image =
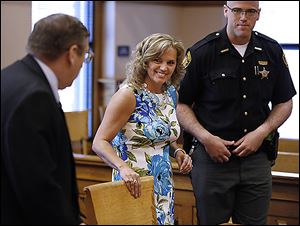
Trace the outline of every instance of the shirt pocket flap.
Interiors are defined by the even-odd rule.
[[[221,79],[235,79],[237,77],[235,73],[230,70],[213,70],[215,71],[211,71],[209,74],[210,79],[213,81]]]

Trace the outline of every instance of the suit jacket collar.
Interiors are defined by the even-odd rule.
[[[32,70],[34,75],[44,83],[46,84],[49,89],[49,92],[54,96],[52,97],[56,100],[55,96],[54,95],[50,85],[46,77],[46,76],[41,68],[37,62],[31,54],[27,54],[21,61],[29,68]]]

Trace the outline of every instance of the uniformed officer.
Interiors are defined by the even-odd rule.
[[[192,153],[193,167],[191,174],[193,188],[196,200],[198,223],[208,225],[218,224],[227,222],[231,216],[234,223],[257,225],[266,223],[271,191],[272,180],[270,159],[267,154],[271,146],[265,145],[266,139],[276,131],[278,127],[286,121],[292,110],[292,98],[296,93],[282,48],[276,41],[262,34],[252,31],[260,15],[259,1],[228,1],[224,8],[224,15],[227,19],[227,24],[224,29],[209,35],[195,44],[187,51],[186,58],[187,73],[181,83],[177,113],[178,118],[185,131],[193,136],[190,140],[185,135],[184,146]],[[272,104],[271,110],[268,103]]]

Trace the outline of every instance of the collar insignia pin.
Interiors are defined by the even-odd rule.
[[[222,50],[219,52],[224,53],[229,51],[229,48],[227,48]]]
[[[254,47],[255,50],[262,51],[262,48],[258,47]]]

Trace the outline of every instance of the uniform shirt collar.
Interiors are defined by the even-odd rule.
[[[222,54],[232,52],[232,50],[233,46],[232,46],[230,41],[227,35],[226,28],[227,27],[226,25],[223,29],[216,33],[219,37],[220,35],[221,41],[217,44],[216,48],[217,54]]]
[[[226,29],[227,26],[226,25],[223,29],[218,32],[220,37],[221,37],[222,40],[223,41],[218,44],[217,49],[216,48],[218,54],[229,53],[229,52],[233,53],[233,50],[234,48],[229,39],[227,34]],[[255,51],[263,51],[263,47],[261,43],[257,37],[258,33],[254,31],[252,31],[252,33],[248,46],[247,50],[244,56],[245,57],[246,57]]]
[[[52,91],[54,95],[57,102],[59,103],[60,100],[58,90],[58,80],[55,74],[50,67],[49,67],[44,63],[38,59],[39,58],[34,57],[37,62],[41,68],[45,75],[50,85]]]
[[[253,47],[254,50],[263,51],[264,49],[264,48],[258,37],[259,33],[257,31],[253,31],[252,34],[251,40],[249,41],[252,41]]]

